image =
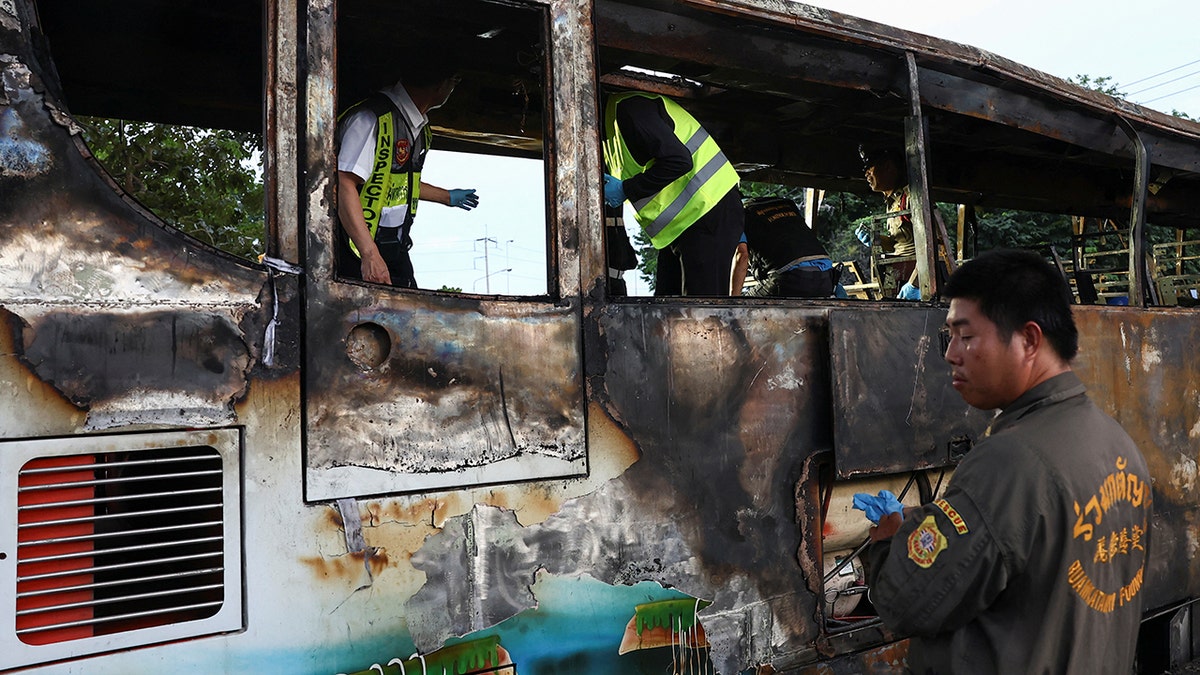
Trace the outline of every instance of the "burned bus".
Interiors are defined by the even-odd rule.
[[[1129,431],[1152,467],[1154,509],[1139,668],[1153,673],[1194,657],[1198,632],[1190,612],[1200,589],[1197,549],[1200,376],[1188,346],[1199,332],[1195,230],[1200,212],[1200,126],[1079,87],[980,50],[795,3],[769,0],[148,0],[78,3],[0,0],[0,482],[0,670],[133,674],[177,668],[206,673],[772,673],[902,671],[908,644],[875,616],[856,555],[868,522],[850,509],[851,494],[890,487],[912,505],[936,498],[989,419],[954,393],[940,351],[942,273],[978,252],[991,208],[1064,217],[1063,243],[1040,249],[1072,280],[1082,347],[1075,366],[1097,402]],[[745,181],[807,190],[806,210],[820,221],[819,195],[867,193],[856,148],[864,143],[904,150],[921,301],[893,301],[864,268],[845,299],[655,297],[609,293],[601,164],[601,98],[621,89],[670,95],[714,135]],[[397,59],[422,59],[406,45],[444,39],[462,56],[462,84],[432,118],[435,148],[469,166],[534,167],[511,187],[536,238],[531,292],[499,293],[438,282],[404,290],[338,277],[333,256],[337,218],[335,131],[340,110],[393,80]],[[236,255],[174,227],[137,192],[137,179],[113,177],[81,120],[95,117],[251,134],[262,141],[258,255]],[[211,174],[222,158],[171,168],[140,144],[147,172]]]

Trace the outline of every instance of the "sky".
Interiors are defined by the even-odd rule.
[[[987,50],[1024,65],[1065,79],[1074,76],[1107,77],[1130,100],[1167,113],[1177,110],[1200,120],[1200,0],[1142,0],[1133,3],[1110,0],[818,0],[809,4]],[[444,188],[477,188],[481,205],[471,212],[423,202],[412,233],[415,243],[412,255],[420,288],[457,287],[468,293],[536,295],[546,292],[544,180],[541,161],[505,159],[432,150],[422,178]],[[633,296],[649,293],[634,271],[624,274]],[[627,213],[627,227],[636,227]]]
[[[545,180],[542,161],[439,151],[431,148],[422,171],[422,182],[449,189],[476,188],[480,205],[469,211],[432,202],[420,202],[411,235],[415,243],[410,253],[418,287],[436,290],[446,286],[468,293],[514,295],[543,295],[547,289]],[[430,116],[436,125],[436,109]]]
[[[1200,3],[1190,0],[1141,0],[1133,3],[1110,0],[911,0],[896,3],[879,0],[816,0],[808,4],[984,49],[1022,64],[1062,78],[1084,74],[1094,77],[1110,77],[1127,99],[1170,114],[1173,108],[1200,119],[1200,39],[1196,38],[1200,20]]]

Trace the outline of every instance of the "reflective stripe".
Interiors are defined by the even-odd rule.
[[[685,207],[692,198],[704,185],[711,178],[729,162],[722,151],[718,149],[717,153],[691,178],[672,202],[666,206],[656,218],[645,228],[651,237],[662,231]]]
[[[694,155],[702,147],[705,142],[711,138],[707,131],[702,128],[698,128],[691,138],[685,143],[685,147],[689,150],[690,154]]]
[[[393,118],[390,112],[377,118],[376,154],[370,177],[360,188],[360,205],[370,236],[374,240],[391,188],[391,165],[394,160],[393,153]],[[360,259],[362,254],[352,240],[348,242],[351,250]]]

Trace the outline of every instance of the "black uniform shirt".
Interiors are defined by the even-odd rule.
[[[627,198],[631,201],[636,201],[653,195],[692,169],[692,155],[674,133],[674,123],[660,100],[639,96],[631,96],[620,101],[616,107],[616,119],[623,139],[632,157],[640,164],[646,167],[645,171],[624,181],[623,186]]]

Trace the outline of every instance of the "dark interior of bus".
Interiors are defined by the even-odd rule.
[[[1084,216],[1128,224],[1137,180],[1133,137],[1117,123],[1116,106],[1129,105],[975,49],[843,16],[826,16],[857,37],[837,40],[830,32],[788,30],[774,17],[735,17],[680,2],[596,2],[594,18],[600,95],[630,87],[674,96],[710,129],[745,180],[868,194],[857,152],[858,144],[903,148],[915,65],[924,103],[930,195],[937,202]],[[79,4],[42,2],[39,16],[72,113],[257,131],[263,126],[263,5],[231,0],[111,1]],[[547,106],[549,12],[516,2],[341,0],[333,10],[337,17],[337,103],[340,109],[390,81],[389,69],[409,54],[404,45],[451,42],[463,65],[463,82],[434,122],[442,148],[521,157],[543,157]],[[1138,132],[1149,153],[1145,221],[1172,229],[1196,226],[1187,217],[1200,201],[1200,165],[1172,146],[1171,135],[1197,135],[1193,125],[1154,111],[1137,109]]]

